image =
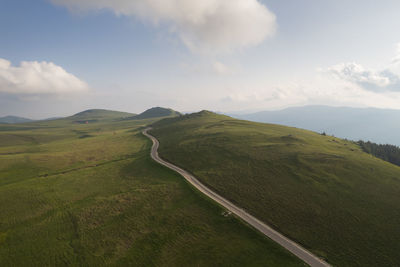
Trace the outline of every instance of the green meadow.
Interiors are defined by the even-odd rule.
[[[131,115],[102,112],[86,113],[63,119],[14,125],[0,125],[0,266],[239,266],[305,266],[299,260],[237,219],[232,216],[224,216],[224,210],[193,189],[178,175],[152,161],[149,155],[151,142],[141,134],[141,128],[155,120],[123,120]]]
[[[335,266],[400,266],[400,167],[396,166],[365,153],[356,143],[304,130],[282,126],[242,121],[204,111],[200,113],[160,121],[154,124],[152,132],[160,141],[160,155],[167,160],[190,171],[204,183],[222,195],[240,206]]]

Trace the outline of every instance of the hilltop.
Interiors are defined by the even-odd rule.
[[[6,124],[10,124],[21,123],[32,122],[33,120],[21,117],[15,116],[6,116],[4,117],[0,117],[0,125],[1,123]]]
[[[167,108],[158,107],[154,107],[154,108],[149,109],[140,114],[135,116],[129,117],[129,119],[136,120],[146,119],[155,118],[168,117],[172,117],[181,116],[181,113],[178,112],[174,110]]]
[[[166,108],[156,107],[147,110],[139,114],[139,115],[131,113],[102,109],[91,109],[80,112],[68,117],[57,117],[41,120],[36,121],[24,118],[13,116],[9,116],[0,118],[0,124],[3,123],[11,124],[18,123],[35,122],[39,125],[50,122],[51,123],[61,124],[67,122],[71,122],[81,124],[101,122],[111,121],[126,120],[151,120],[163,118],[168,117],[173,117],[180,116],[182,114],[172,109]]]
[[[76,122],[85,121],[95,121],[99,120],[116,119],[120,119],[135,115],[135,114],[124,112],[108,110],[100,109],[91,109],[81,112],[80,112],[70,117],[67,118],[70,119],[78,121]]]
[[[203,112],[172,119],[167,119],[154,123],[152,132],[160,141],[160,155],[165,159],[191,172],[209,187],[289,237],[336,266],[396,266],[400,264],[400,257],[398,253],[400,249],[400,214],[398,213],[400,200],[400,168],[366,153],[356,143],[309,131],[285,126],[244,121],[208,112]]]

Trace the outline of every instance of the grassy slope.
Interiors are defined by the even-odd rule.
[[[304,130],[275,125],[248,122],[206,112],[179,118],[160,121],[152,132],[161,142],[160,153],[162,157],[190,171],[205,183],[224,196],[243,207],[272,226],[337,266],[400,266],[400,168],[366,154],[354,143]]]
[[[149,109],[138,115],[127,118],[130,119],[138,120],[147,119],[156,118],[167,117],[174,117],[182,115],[180,113],[176,111],[171,109],[158,107],[154,107],[154,108]]]
[[[221,215],[222,209],[202,197],[174,173],[152,161],[149,156],[150,141],[141,135],[139,128],[150,121],[138,121],[97,123],[85,125],[77,124],[63,120],[0,127],[0,266],[100,266],[105,265],[128,266],[242,266],[246,265],[261,266],[304,266],[300,262],[278,246],[253,231],[231,216],[225,217]]]

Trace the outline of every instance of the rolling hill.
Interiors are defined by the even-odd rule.
[[[178,112],[174,110],[167,108],[158,107],[154,107],[154,108],[149,109],[140,114],[135,116],[129,117],[129,119],[135,120],[150,119],[154,118],[171,117],[181,116],[181,113]]]
[[[227,216],[225,210],[210,201],[194,190],[177,174],[159,165],[150,159],[150,141],[141,134],[141,128],[156,120],[126,120],[102,118],[120,118],[123,114],[105,111],[86,112],[67,119],[35,122],[24,125],[0,125],[0,204],[0,266],[238,266],[305,266],[302,262],[274,243],[256,232],[232,216]],[[79,119],[97,119],[89,124],[70,123]]]
[[[136,115],[135,114],[123,112],[115,111],[100,109],[91,109],[76,114],[70,117],[66,118],[67,119],[72,120],[79,123],[85,123],[86,121],[91,122],[95,122],[101,120],[108,120],[123,119],[132,116]]]
[[[7,124],[24,123],[29,122],[33,121],[33,120],[21,117],[13,116],[7,116],[3,117],[0,117],[0,124]]]
[[[243,121],[205,111],[199,113],[187,115],[178,118],[166,119],[154,123],[151,133],[160,140],[160,155],[165,159],[191,172],[209,187],[289,237],[336,266],[400,266],[400,227],[400,168],[366,153],[355,143],[305,130],[277,125]]]
[[[311,130],[321,133],[323,132],[343,138],[354,140],[361,140],[370,141],[383,144],[391,144],[400,146],[400,138],[398,134],[400,130],[400,110],[368,108],[335,107],[323,106],[306,106],[304,107],[297,107],[276,111],[264,111],[256,113],[243,115],[233,115],[234,117],[257,122],[274,123]]]

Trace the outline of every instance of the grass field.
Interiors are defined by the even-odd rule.
[[[271,241],[262,236],[231,216],[222,216],[224,210],[203,197],[189,186],[180,176],[152,161],[149,155],[150,141],[140,134],[140,128],[151,121],[114,121],[109,118],[103,121],[98,116],[95,123],[83,124],[75,123],[73,118],[17,125],[0,125],[0,266],[214,266],[305,266],[301,262]]]
[[[169,161],[188,170],[213,189],[259,218],[336,266],[400,266],[400,168],[363,152],[355,143],[299,129],[275,125],[255,123],[237,120],[208,112],[203,112],[179,118],[164,120],[154,124],[152,132],[160,141],[160,155]]]

